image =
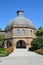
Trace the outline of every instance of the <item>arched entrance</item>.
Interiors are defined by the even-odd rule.
[[[6,42],[7,48],[8,48],[12,46],[12,43],[9,41]]]
[[[26,44],[23,40],[19,40],[16,44],[16,48],[26,48]]]

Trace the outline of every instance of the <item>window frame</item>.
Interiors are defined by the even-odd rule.
[[[26,30],[24,29],[22,29],[22,34],[23,36],[26,35]]]
[[[20,30],[18,29],[16,29],[16,35],[19,36],[20,34]]]

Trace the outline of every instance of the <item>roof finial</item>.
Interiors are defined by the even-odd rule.
[[[24,11],[20,10],[18,10],[17,13],[18,17],[19,16],[23,15]]]

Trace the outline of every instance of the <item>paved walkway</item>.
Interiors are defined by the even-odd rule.
[[[30,51],[27,50],[29,49],[15,49],[13,53],[12,53],[7,57],[11,57],[20,56],[40,56],[38,54]]]
[[[43,56],[37,54],[33,52],[28,51],[27,49],[14,49],[16,50],[7,57],[3,57],[5,58],[1,57],[0,60],[0,65],[43,65]]]

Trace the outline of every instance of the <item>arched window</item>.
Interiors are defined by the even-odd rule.
[[[24,28],[22,31],[22,35],[25,35],[26,32]]]
[[[18,28],[16,31],[16,35],[20,35],[20,30]]]

